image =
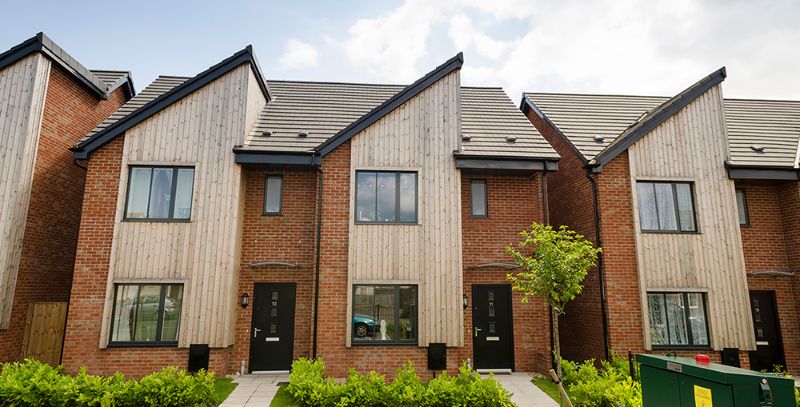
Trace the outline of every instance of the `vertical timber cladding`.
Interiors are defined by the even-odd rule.
[[[3,107],[0,117],[0,201],[0,329],[7,329],[9,325],[27,215],[33,178],[33,173],[51,63],[40,53],[35,53],[0,71],[0,103]]]
[[[393,283],[406,282],[418,284],[419,317],[419,346],[442,342],[450,346],[463,346],[464,340],[462,294],[462,274],[460,172],[456,168],[452,153],[460,147],[460,78],[458,70],[440,80],[353,138],[351,142],[351,177],[347,332],[351,332],[352,283]],[[355,171],[361,169],[418,171],[418,225],[354,224],[354,209]],[[348,347],[351,336],[347,335]]]
[[[179,341],[179,347],[186,347],[191,343],[203,343],[215,347],[226,347],[233,343],[233,330],[238,282],[237,271],[241,225],[242,169],[234,163],[233,146],[241,143],[266,101],[249,66],[243,65],[187,96],[126,132],[105,308],[100,341],[101,348],[107,345],[113,297],[113,284],[128,281],[150,281],[183,282],[184,289]],[[195,167],[191,222],[123,222],[129,167],[134,164],[190,165]]]
[[[715,350],[732,347],[748,350],[755,349],[746,276],[736,204],[734,182],[728,178],[724,163],[728,159],[729,151],[722,100],[721,89],[717,84],[629,148],[637,250],[642,301],[645,348],[651,350],[646,294],[647,290],[707,290],[707,311],[711,342]],[[669,180],[693,182],[698,234],[664,234],[640,232],[636,186],[635,180]]]

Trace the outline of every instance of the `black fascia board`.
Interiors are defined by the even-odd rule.
[[[119,87],[123,86],[129,99],[135,96],[135,90],[131,73],[130,71],[125,71],[125,75],[121,77],[114,83],[108,86],[108,90],[107,91],[109,95]]]
[[[321,159],[322,158],[359,133],[390,113],[398,107],[420,93],[439,80],[454,71],[461,68],[463,64],[463,54],[459,52],[458,54],[433,70],[410,85],[407,86],[393,96],[358,119],[318,146],[315,150]]]
[[[77,146],[70,149],[74,152],[74,158],[80,160],[88,159],[93,152],[134,126],[140,123],[192,93],[198,90],[243,64],[249,63],[266,98],[269,102],[269,95],[265,84],[256,66],[252,48],[249,44],[246,48],[170,90],[97,133]]]
[[[558,167],[557,161],[553,161],[541,159],[510,158],[502,157],[476,156],[454,155],[456,162],[456,168],[463,169],[500,170],[537,171],[542,171],[546,169],[549,171],[557,171]]]
[[[300,153],[292,152],[270,151],[262,151],[242,149],[236,146],[233,150],[235,157],[235,163],[240,164],[253,164],[276,165],[301,165],[312,166],[314,163],[314,157],[312,153],[304,152]]]
[[[660,105],[650,113],[642,120],[635,123],[621,134],[610,144],[589,162],[593,172],[600,172],[602,167],[639,140],[714,86],[722,82],[727,77],[726,68],[722,67]]]
[[[800,169],[766,167],[750,166],[738,166],[727,164],[728,178],[736,180],[763,180],[786,181],[800,181]]]
[[[6,68],[29,55],[36,52],[40,52],[44,54],[73,77],[82,85],[98,97],[104,100],[108,100],[108,94],[103,84],[86,68],[81,65],[65,51],[56,44],[41,31],[34,36],[0,54],[0,69]]]

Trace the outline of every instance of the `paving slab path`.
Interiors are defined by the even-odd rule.
[[[518,407],[558,407],[558,403],[556,402],[540,389],[532,383],[532,378],[530,374],[519,372],[514,372],[509,374],[495,374],[494,377],[505,389],[513,393],[512,400]]]

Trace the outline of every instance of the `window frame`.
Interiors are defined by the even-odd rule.
[[[179,341],[164,341],[160,340],[152,341],[113,341],[113,335],[117,304],[118,286],[140,286],[156,286],[160,287],[158,315],[156,324],[156,337],[160,339],[163,330],[164,310],[167,286],[182,286],[181,313],[179,321],[183,318],[183,297],[185,286],[183,283],[156,283],[140,282],[138,283],[114,283],[113,288],[114,292],[111,313],[111,319],[109,327],[108,347],[124,348],[125,347],[177,347]],[[177,334],[180,335],[180,330]]]
[[[470,210],[472,218],[481,219],[489,218],[488,195],[488,183],[486,179],[470,179]],[[483,184],[484,188],[484,195],[483,199],[484,203],[485,213],[484,215],[476,215],[474,209],[474,199],[473,190],[474,184]]]
[[[681,294],[685,306],[684,313],[684,319],[687,329],[687,340],[689,343],[685,345],[675,344],[654,344],[651,336],[650,341],[652,349],[712,349],[711,332],[709,328],[708,307],[707,293],[702,291],[647,291],[645,296],[654,295],[661,295],[664,301],[665,308],[666,306],[666,294]],[[690,313],[688,307],[689,305],[688,294],[699,294],[703,304],[703,308],[706,334],[708,337],[708,344],[702,345],[695,344],[691,327]],[[670,328],[668,316],[665,321],[666,325],[667,337],[669,337]],[[649,324],[653,324],[649,317],[650,310],[648,305],[648,316]],[[652,328],[648,325],[648,336]]]
[[[125,205],[123,209],[123,221],[130,222],[163,222],[168,223],[172,222],[183,223],[191,222],[194,208],[194,189],[196,170],[195,166],[189,165],[142,165],[134,164],[129,166],[126,192]],[[151,218],[147,217],[141,218],[134,218],[128,217],[128,207],[130,198],[132,175],[133,170],[137,168],[147,168],[152,170],[162,168],[173,169],[172,180],[170,188],[170,207],[169,209],[170,217],[164,218]],[[178,169],[192,169],[192,185],[190,199],[189,215],[186,219],[180,218],[175,218],[174,216],[178,179]],[[151,171],[150,182],[148,186],[148,199],[147,212],[149,214],[153,176]]]
[[[266,174],[264,184],[264,195],[262,211],[262,216],[283,216],[283,194],[284,178],[282,174]],[[280,179],[280,184],[278,194],[278,212],[271,212],[267,210],[268,188],[270,179]]]
[[[700,234],[700,229],[697,214],[696,200],[694,186],[694,182],[690,181],[676,181],[654,180],[636,180],[636,184],[637,215],[639,219],[640,233],[665,234]],[[657,199],[655,196],[655,184],[667,184],[671,185],[673,203],[677,226],[677,230],[667,230],[661,229]],[[639,183],[646,184],[654,184],[654,198],[656,210],[656,220],[660,229],[644,229],[641,214],[641,201],[639,196],[638,187]],[[680,209],[678,204],[677,185],[679,184],[688,185],[692,204],[692,213],[694,226],[694,230],[686,231],[682,230],[682,226],[680,218]]]
[[[354,188],[353,216],[354,224],[361,225],[419,225],[419,171],[395,170],[375,170],[365,169],[363,170],[356,170],[353,184]],[[363,173],[372,174],[376,174],[376,179],[379,174],[395,174],[395,221],[391,222],[373,221],[360,221],[356,215],[358,204],[358,176]],[[413,174],[415,181],[414,189],[415,193],[414,212],[414,221],[400,221],[400,176],[403,174]],[[375,207],[377,212],[377,203],[378,197],[376,184]]]
[[[741,217],[738,221],[740,227],[751,227],[750,217],[746,190],[743,188],[735,188],[736,199],[737,207],[737,217],[738,215],[738,200],[739,192],[741,192],[743,203],[745,222],[743,223]]]
[[[352,299],[350,321],[350,338],[351,346],[417,346],[419,342],[419,284],[413,284],[392,283],[382,284],[372,284],[352,283]],[[394,317],[395,321],[399,321],[400,310],[399,295],[400,287],[413,287],[415,298],[415,309],[416,313],[413,324],[413,329],[416,337],[412,340],[406,339],[404,340],[396,339],[389,341],[377,340],[366,340],[357,338],[354,332],[353,317],[356,315],[355,310],[356,304],[355,297],[357,287],[394,287],[395,302]],[[395,338],[399,338],[399,323],[395,323]]]

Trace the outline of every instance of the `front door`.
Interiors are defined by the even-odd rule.
[[[512,317],[511,300],[511,285],[473,285],[472,289],[473,323],[473,348],[475,369],[513,369],[514,365]]]
[[[250,338],[250,356],[249,371],[288,371],[291,366],[293,355],[295,297],[296,283],[255,283]]]
[[[750,299],[757,349],[749,354],[750,363],[751,369],[759,371],[764,370],[772,371],[776,365],[785,367],[785,362],[778,320],[774,291],[750,291]]]

